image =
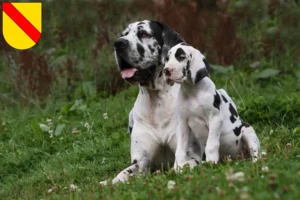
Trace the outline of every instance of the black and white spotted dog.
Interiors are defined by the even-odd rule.
[[[178,84],[172,87],[167,84],[163,78],[163,58],[170,48],[183,41],[181,36],[165,24],[155,21],[146,20],[129,24],[127,28],[123,31],[121,37],[115,41],[114,45],[116,61],[121,71],[122,78],[133,84],[138,84],[140,89],[139,93],[133,108],[129,115],[129,129],[131,133],[131,165],[119,173],[111,182],[114,183],[127,181],[130,176],[151,169],[161,169],[161,165],[167,166],[173,164],[175,159],[176,141],[176,131],[177,119],[175,116],[175,100],[178,94],[179,88]],[[100,184],[106,185],[108,181],[104,181]]]
[[[243,153],[244,146],[247,148],[253,161],[257,160],[260,147],[260,143],[254,130],[251,126],[243,122],[238,115],[236,106],[225,90],[221,89],[217,90],[212,80],[208,77],[207,68],[208,64],[204,56],[196,49],[184,43],[175,46],[168,52],[164,69],[164,77],[169,84],[177,83],[181,84],[176,106],[179,123],[177,131],[177,143],[175,169],[188,163],[192,167],[196,166],[202,159],[204,151],[206,155],[206,161],[210,161],[216,163],[225,156],[230,156],[235,157]]]

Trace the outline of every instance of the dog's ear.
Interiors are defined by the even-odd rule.
[[[188,61],[189,67],[188,65],[189,69],[191,78],[193,84],[197,84],[199,82],[204,78],[209,76],[209,74],[206,66],[208,65],[208,64],[205,58],[200,52],[200,51],[192,47],[190,47],[191,59],[189,63]]]
[[[168,26],[168,25],[158,21],[151,20],[150,22],[150,26],[153,32],[153,35],[156,39],[162,48],[162,53],[164,57],[167,54],[168,50],[172,48],[174,46],[182,42],[184,42],[184,39],[174,30]]]

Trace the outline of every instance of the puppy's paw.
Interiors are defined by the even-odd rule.
[[[217,164],[219,160],[219,154],[217,153],[213,154],[206,154],[206,162],[210,162],[214,164]]]

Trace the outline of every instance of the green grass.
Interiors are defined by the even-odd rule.
[[[137,88],[133,87],[118,94],[105,99],[99,96],[68,102],[49,97],[42,107],[40,104],[25,106],[21,103],[13,105],[1,105],[0,122],[0,193],[1,199],[158,199],[300,199],[300,151],[299,147],[300,135],[300,112],[299,79],[295,76],[280,74],[259,80],[256,72],[248,73],[238,70],[230,69],[226,71],[214,70],[212,78],[218,87],[225,88],[235,101],[244,120],[250,122],[255,128],[262,145],[262,150],[267,153],[266,157],[254,164],[247,160],[226,161],[215,166],[208,164],[201,165],[191,172],[187,169],[181,174],[175,174],[172,170],[165,173],[139,175],[132,178],[128,184],[119,184],[112,186],[102,187],[98,185],[99,181],[112,178],[121,170],[129,165],[130,161],[129,145],[130,138],[127,132],[127,115],[133,105],[137,92]],[[244,172],[244,181],[227,180],[226,173]],[[168,189],[167,185],[170,180],[176,181],[174,189]],[[74,191],[70,190],[70,183],[79,187]],[[53,130],[53,137],[46,131],[47,127]],[[46,125],[43,130],[39,127],[39,122]],[[261,169],[266,166],[270,169],[267,173]],[[52,119],[52,124],[48,125],[47,119]],[[109,116],[106,120],[103,116],[104,112]],[[56,131],[57,126],[65,127]]]

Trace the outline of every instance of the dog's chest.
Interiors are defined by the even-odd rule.
[[[206,121],[208,111],[209,107],[207,105],[211,100],[210,95],[209,95],[205,93],[198,93],[194,95],[190,94],[188,95],[184,95],[182,92],[178,99],[177,104],[178,107],[181,115],[186,116],[186,118],[198,118]]]
[[[177,120],[175,113],[176,113],[176,101],[173,99],[176,99],[178,94],[178,88],[173,87],[167,92],[158,95],[149,93],[151,94],[140,93],[134,107],[134,123],[138,123],[138,125],[143,127],[143,131],[148,134],[152,135],[157,141],[161,143],[165,143],[174,135],[176,130]]]
[[[208,116],[209,111],[207,105],[208,101],[210,101],[209,96],[204,93],[203,94],[194,96],[192,95],[187,96],[181,95],[178,99],[177,105],[180,107],[179,114],[180,115],[187,120],[188,125],[191,130],[195,133],[200,133],[206,135],[208,132],[208,126],[209,114]]]

